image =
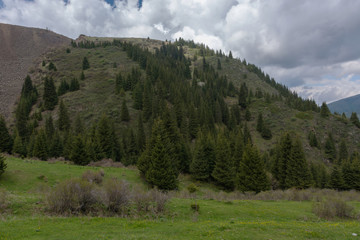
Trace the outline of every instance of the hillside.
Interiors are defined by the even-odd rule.
[[[347,115],[346,116],[350,117],[352,112],[354,112],[360,115],[360,95],[356,95],[351,97],[350,97],[339,100],[328,104],[329,109],[334,113],[335,112],[336,112],[340,114],[344,113]]]
[[[70,44],[70,39],[63,36],[47,30],[17,26],[0,23],[0,103],[0,114],[4,115],[6,118],[10,118],[15,102],[20,94],[23,80],[30,70],[37,58],[52,48]]]

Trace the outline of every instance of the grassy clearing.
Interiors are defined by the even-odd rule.
[[[7,157],[8,170],[0,180],[0,188],[6,189],[9,193],[8,200],[9,204],[8,208],[0,217],[0,239],[353,239],[352,233],[360,234],[360,221],[352,219],[346,220],[335,219],[331,221],[321,220],[312,213],[312,202],[239,200],[229,201],[203,200],[198,199],[197,203],[201,206],[198,214],[189,207],[195,201],[187,198],[172,198],[168,204],[166,213],[159,216],[138,216],[130,218],[106,217],[62,217],[50,216],[44,213],[43,189],[52,187],[63,180],[75,177],[79,177],[87,170],[98,170],[98,167],[84,167],[66,164],[62,162],[51,163],[32,160],[24,160],[12,157]],[[122,168],[102,168],[105,173],[105,178],[117,177],[126,180],[132,184],[142,184],[137,171],[132,169]],[[352,207],[360,211],[360,202],[351,202]],[[181,178],[182,186],[191,181],[186,176]],[[200,190],[208,189],[205,184]]]

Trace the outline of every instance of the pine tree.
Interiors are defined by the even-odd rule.
[[[308,137],[309,143],[311,147],[315,147],[320,149],[320,146],[317,140],[317,138],[315,133],[313,130],[309,132]]]
[[[350,120],[356,127],[360,128],[360,123],[359,119],[357,115],[357,113],[353,112],[352,113],[350,119]]]
[[[60,96],[68,92],[70,88],[69,84],[65,81],[67,80],[62,80],[59,87],[58,86],[58,90],[57,92],[58,96]]]
[[[134,103],[133,107],[138,110],[141,110],[143,106],[143,87],[141,83],[139,82],[135,87],[135,88],[132,94],[134,99]]]
[[[342,139],[340,143],[339,150],[339,154],[338,163],[341,164],[343,160],[344,161],[347,160],[349,156],[348,157],[348,152],[346,144],[345,139]]]
[[[80,165],[86,165],[90,162],[86,151],[86,147],[82,136],[80,135],[79,135],[75,137],[73,141],[71,154],[70,156],[70,160],[74,162],[75,164]]]
[[[296,187],[294,188],[302,189],[310,187],[311,183],[311,176],[303,150],[301,141],[298,139],[296,139],[293,144],[291,150],[290,157],[288,160],[286,168],[286,173],[285,184],[287,188]]]
[[[51,141],[54,133],[55,131],[54,125],[53,123],[53,119],[51,115],[49,115],[46,119],[45,123],[45,127],[46,137],[48,141]]]
[[[13,147],[12,152],[15,153],[19,154],[21,156],[26,156],[27,153],[25,144],[24,144],[22,139],[18,133],[16,131]]]
[[[245,147],[248,143],[252,144],[252,139],[251,134],[248,128],[247,124],[245,124],[243,132],[243,142]]]
[[[334,140],[331,133],[329,133],[325,143],[324,149],[326,157],[332,162],[336,160],[337,152],[336,154],[336,149],[335,145]]]
[[[143,154],[142,161],[139,160],[141,165],[144,160],[144,165],[148,169],[142,169],[142,167],[139,167],[140,171],[144,172],[147,180],[151,185],[156,186],[160,189],[167,190],[171,190],[177,188],[177,178],[178,174],[174,165],[172,161],[170,153],[172,152],[172,145],[166,131],[165,125],[162,120],[158,119],[154,122],[151,138],[146,150]]]
[[[324,102],[323,101],[320,112],[321,117],[326,117],[330,116],[330,111],[326,103]]]
[[[77,114],[74,124],[74,134],[76,135],[83,134],[85,130],[84,124],[83,123],[81,119],[79,114]]]
[[[140,153],[143,152],[146,146],[146,137],[143,124],[142,115],[140,112],[137,125],[138,126],[137,133],[137,147]]]
[[[218,57],[217,62],[217,70],[221,70],[222,68],[220,59]]]
[[[86,70],[90,68],[90,65],[88,60],[86,56],[85,58],[84,56],[82,66],[82,70]]]
[[[41,129],[35,139],[34,147],[33,152],[33,156],[37,157],[42,160],[44,161],[47,160],[48,156],[48,143],[46,140],[46,134],[44,130],[42,129]]]
[[[246,121],[250,121],[251,119],[251,113],[249,109],[247,108],[245,112],[245,119]]]
[[[80,80],[85,80],[85,76],[84,71],[82,71],[80,76]]]
[[[53,110],[58,102],[58,98],[55,87],[53,79],[50,77],[51,78],[46,77],[45,79],[44,86],[44,93],[43,97],[44,103],[44,108],[47,110]]]
[[[70,91],[76,91],[80,89],[80,85],[78,80],[76,79],[78,78],[73,78],[70,83],[69,90]]]
[[[216,144],[215,151],[216,158],[214,170],[213,169],[212,176],[217,184],[228,190],[233,190],[234,188],[235,170],[235,165],[230,153],[230,149],[229,144],[227,140],[223,134],[219,134],[218,137]]]
[[[258,151],[254,146],[249,144],[245,147],[237,178],[237,187],[242,191],[252,191],[258,193],[258,192],[268,190],[270,187],[270,183],[265,171],[260,155]]]
[[[214,167],[215,160],[215,156],[214,147],[210,140],[210,137],[205,135],[200,132],[199,131],[195,147],[194,157],[191,163],[190,167],[190,171],[192,175],[196,180],[205,181],[209,180],[211,176],[212,171]]]
[[[59,115],[58,122],[58,127],[60,131],[67,131],[69,130],[71,125],[70,120],[67,109],[63,101],[61,100],[59,108],[58,117]]]
[[[344,180],[343,180],[341,168],[336,163],[333,167],[332,173],[331,173],[330,177],[330,181],[329,183],[331,188],[333,189],[340,190],[344,190],[345,186]]]
[[[0,153],[0,176],[4,173],[6,168],[7,168],[7,165],[5,161],[5,157]]]
[[[245,109],[247,106],[248,89],[245,83],[243,83],[240,88],[239,96],[238,100],[238,104],[243,108]]]
[[[260,133],[262,132],[264,123],[263,124],[263,120],[262,113],[259,113],[257,120],[256,130]]]
[[[287,188],[286,180],[287,176],[287,170],[288,162],[291,157],[292,147],[292,141],[289,133],[285,133],[281,138],[279,143],[276,147],[275,152],[274,161],[272,169],[272,172],[275,178],[279,183],[279,188],[283,189]]]
[[[121,121],[126,121],[127,123],[130,119],[129,113],[128,109],[126,105],[126,101],[124,100],[123,100],[121,108]]]
[[[59,133],[58,130],[56,130],[53,135],[53,139],[51,144],[49,152],[49,156],[57,158],[61,156],[62,156],[63,150],[63,143]]]
[[[100,148],[100,152],[96,153],[105,156],[103,157],[111,158],[112,156],[114,145],[114,133],[112,130],[110,121],[106,115],[103,115],[98,123],[96,130],[96,141]]]
[[[5,120],[0,114],[0,153],[2,152],[6,152],[11,153],[13,141],[6,126]]]

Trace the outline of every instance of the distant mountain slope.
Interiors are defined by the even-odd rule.
[[[9,118],[15,102],[20,93],[24,79],[35,59],[46,52],[50,48],[59,46],[70,43],[71,39],[48,30],[23,27],[0,23],[0,103],[0,114],[4,115],[7,118]]]
[[[359,116],[360,114],[360,94],[354,96],[339,100],[328,104],[329,109],[333,112],[336,112],[340,114],[345,113],[348,117],[350,116],[352,112],[356,112]]]

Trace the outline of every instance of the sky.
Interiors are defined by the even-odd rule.
[[[308,0],[295,1],[281,0],[121,0],[0,0],[0,22],[31,27],[45,28],[75,39],[81,34],[92,36],[125,37],[147,37],[163,40],[173,40],[180,37],[209,45],[209,47],[227,52],[231,50],[234,56],[259,66],[277,81],[284,84],[304,97],[314,99],[317,103],[330,102],[360,93],[360,0],[324,0],[320,1]]]

